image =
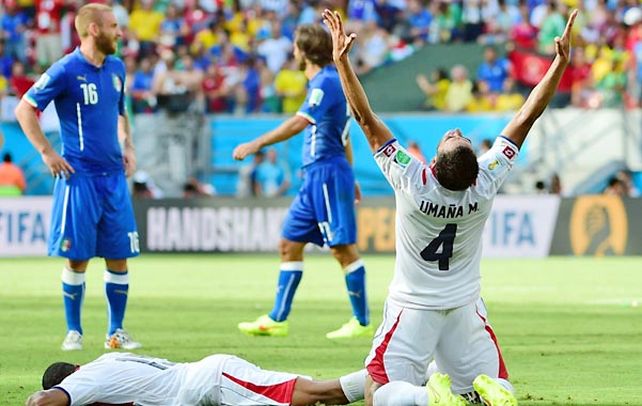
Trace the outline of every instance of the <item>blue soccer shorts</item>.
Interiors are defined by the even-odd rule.
[[[291,205],[284,221],[282,235],[286,239],[298,242],[311,242],[319,246],[326,244],[330,247],[356,243],[355,184],[354,175],[350,166],[344,158],[335,158],[330,160],[316,163],[305,169],[305,175],[302,186]]]
[[[55,184],[49,243],[49,256],[60,256],[75,260],[87,260],[93,257],[103,257],[109,259],[122,259],[137,256],[139,252],[138,234],[131,200],[125,175],[123,172],[98,175],[72,174],[69,179],[58,179]]]

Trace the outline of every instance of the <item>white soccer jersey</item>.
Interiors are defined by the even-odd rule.
[[[175,363],[159,358],[154,358],[128,353],[108,353],[85,365],[62,381],[57,387],[69,394],[71,406],[91,404],[97,402],[120,404],[136,401],[136,405],[144,406],[171,405],[175,406],[192,405],[219,405],[221,369],[225,361],[234,357],[227,355],[217,355],[208,357],[196,363]]]
[[[476,184],[464,191],[452,191],[440,186],[432,172],[431,168],[414,158],[394,139],[383,145],[375,155],[376,162],[395,191],[396,205],[396,259],[394,276],[389,288],[389,299],[401,306],[419,309],[450,309],[472,303],[480,296],[480,262],[482,251],[482,231],[491,210],[493,200],[517,158],[518,150],[516,145],[504,137],[498,137],[491,149],[479,159],[479,174]]]

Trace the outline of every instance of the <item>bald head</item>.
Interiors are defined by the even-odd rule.
[[[104,13],[112,13],[112,8],[103,4],[95,3],[89,3],[80,8],[74,22],[75,28],[81,38],[85,38],[89,36],[89,27],[91,23],[94,23],[100,27],[103,27]]]

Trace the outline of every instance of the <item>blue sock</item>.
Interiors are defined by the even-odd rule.
[[[109,325],[108,334],[111,335],[118,329],[122,329],[127,301],[129,284],[127,272],[122,273],[118,273],[106,270],[104,274],[105,288],[105,292],[108,303]]]
[[[285,321],[290,313],[292,302],[297,288],[302,277],[303,269],[303,262],[283,262],[281,266],[278,283],[277,292],[273,309],[269,314],[269,317],[278,322]]]
[[[77,331],[82,335],[83,331],[81,325],[81,310],[84,296],[85,286],[85,275],[86,274],[70,270],[65,267],[62,272],[62,280],[63,300],[67,325],[67,331]]]
[[[345,267],[345,280],[350,300],[352,306],[353,314],[362,326],[369,325],[369,311],[366,294],[365,283],[365,267],[362,260],[360,259]]]

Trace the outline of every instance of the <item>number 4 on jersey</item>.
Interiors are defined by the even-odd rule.
[[[454,240],[456,235],[457,228],[457,224],[447,224],[437,237],[430,242],[422,251],[420,255],[425,261],[439,261],[439,270],[444,271],[449,271],[449,259],[452,257]],[[441,252],[437,251],[442,247]]]

